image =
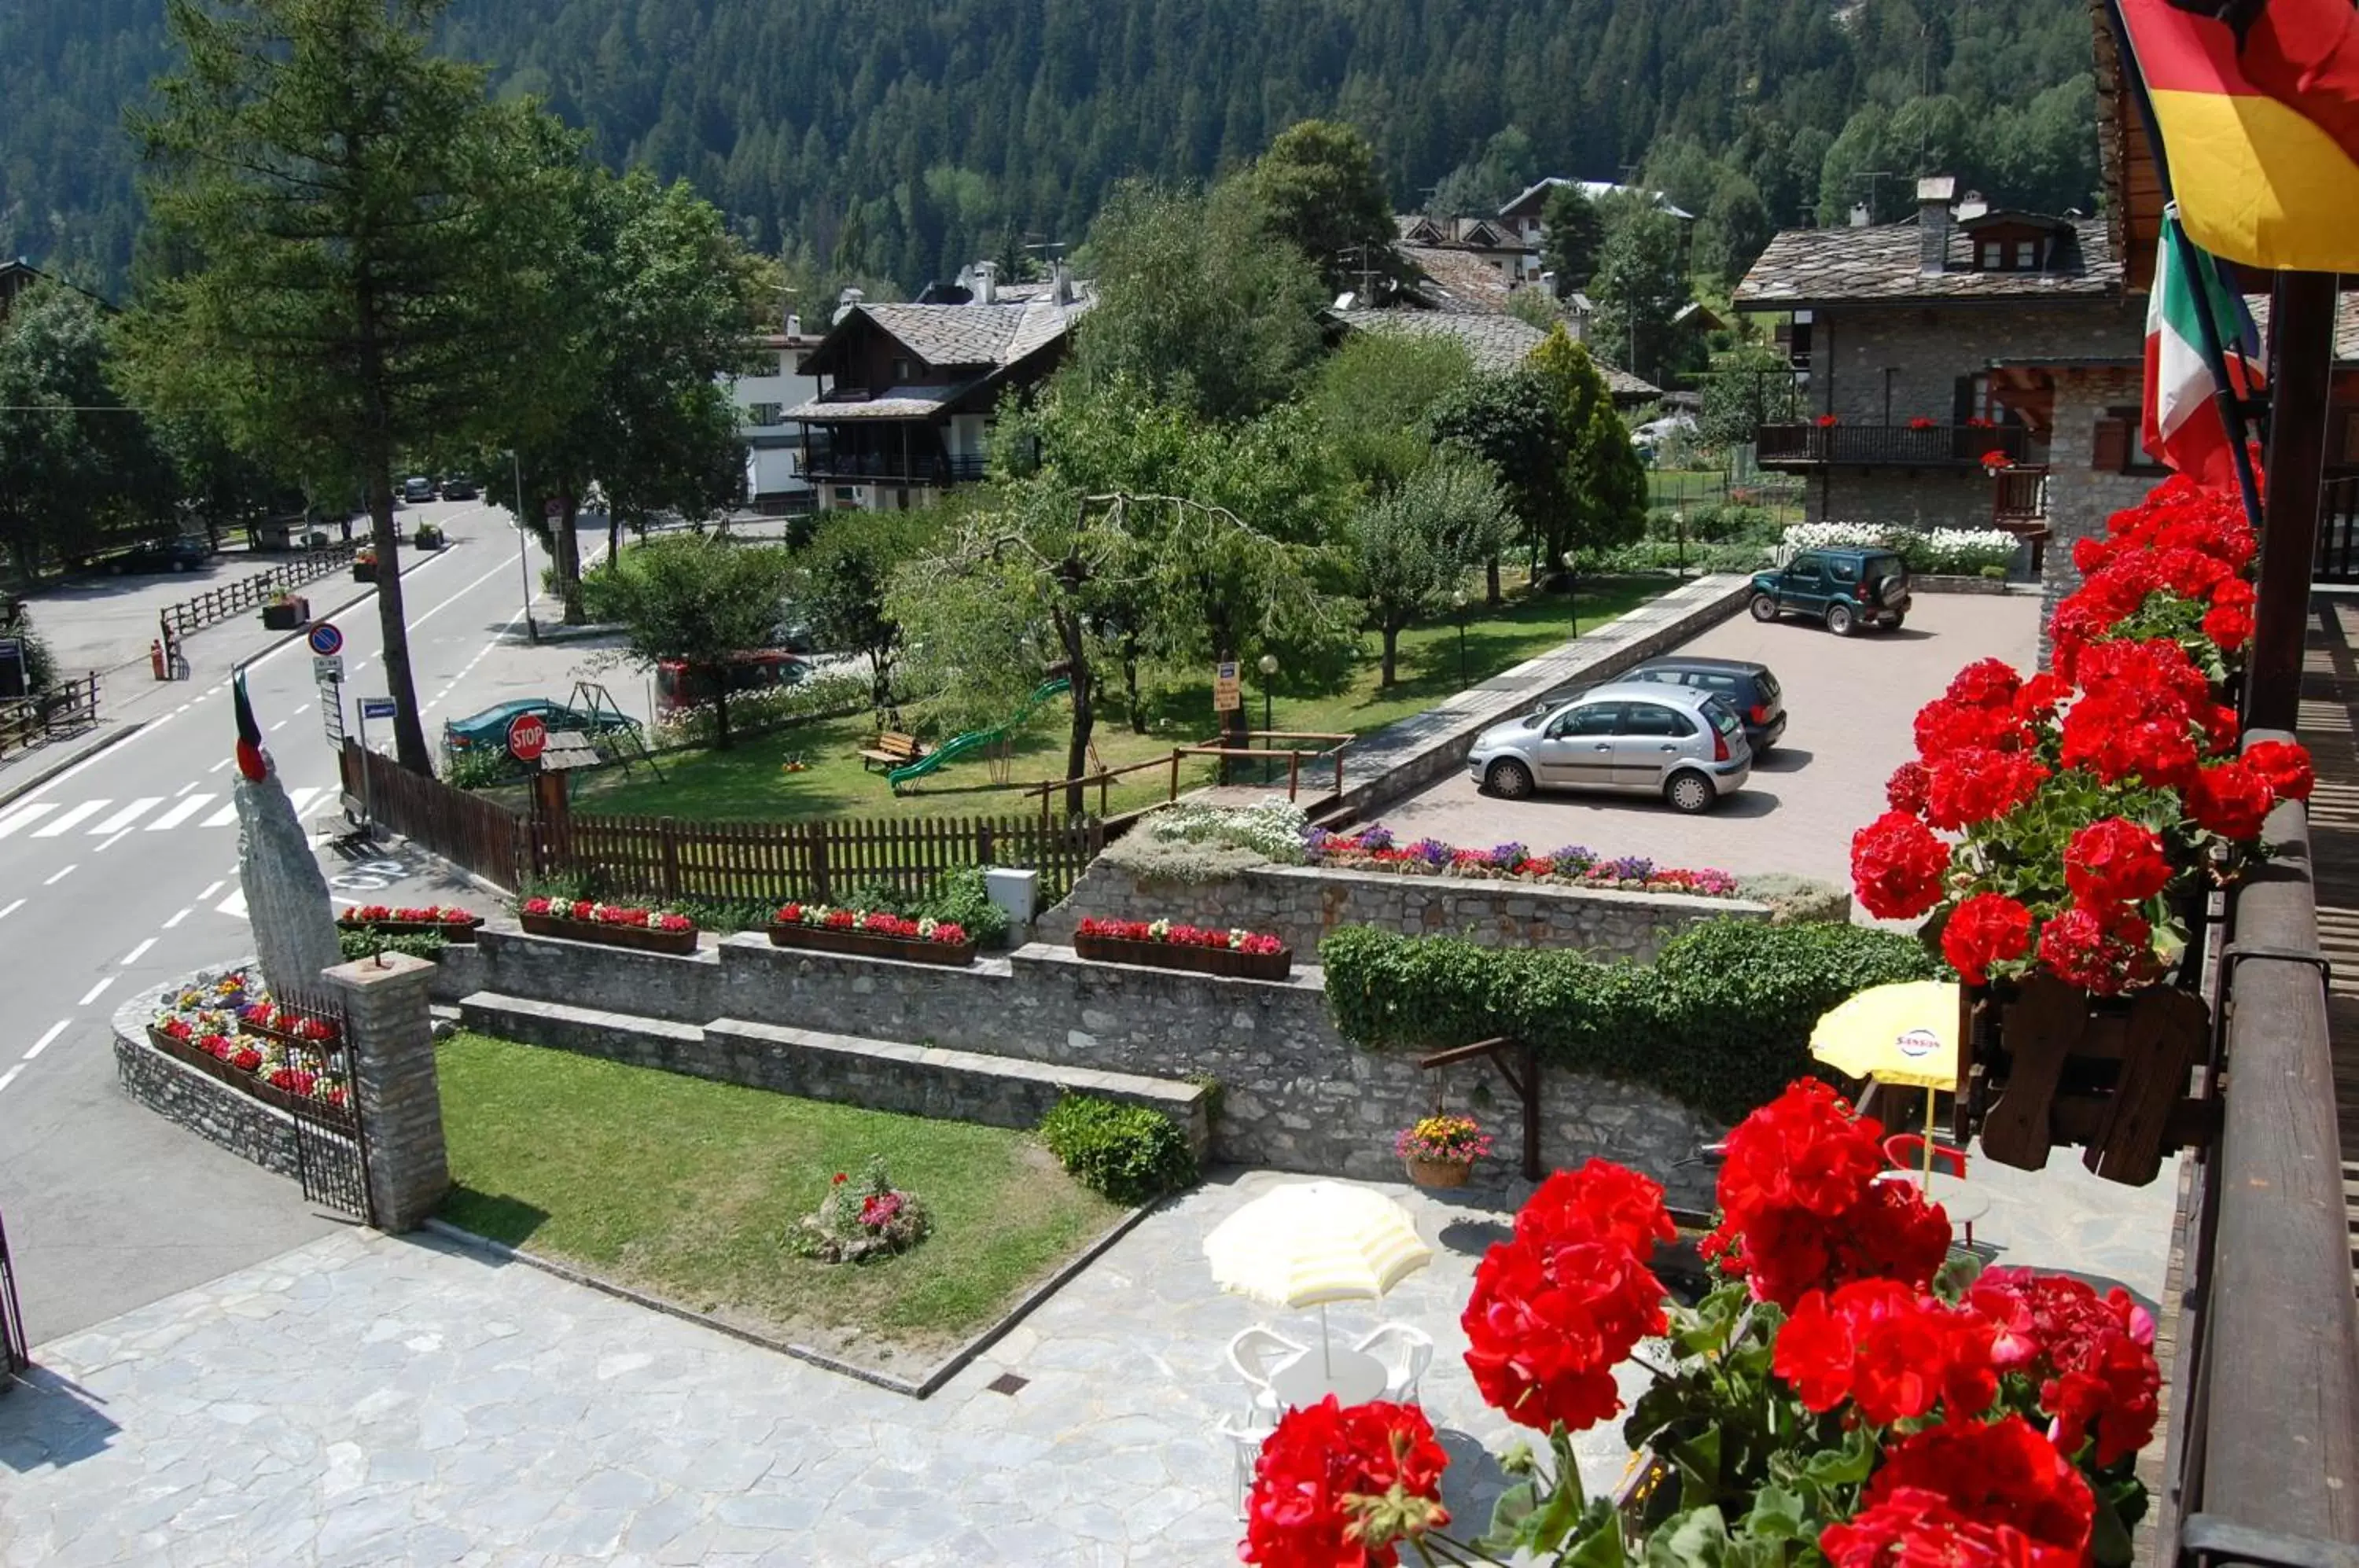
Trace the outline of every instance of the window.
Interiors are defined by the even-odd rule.
[[[850,485],[839,485],[834,488],[833,495],[836,504],[840,506],[857,508],[859,500],[858,487]]]
[[[1720,695],[1734,697],[1738,690],[1737,678],[1731,674],[1700,671],[1690,675],[1689,684]]]
[[[2027,239],[2017,242],[2015,264],[2017,269],[2028,271],[2037,268],[2037,241]]]
[[[1854,562],[1844,559],[1829,561],[1829,572],[1832,579],[1838,583],[1848,583],[1857,582],[1857,565]]]
[[[1603,702],[1580,706],[1560,720],[1551,732],[1552,738],[1611,735],[1621,732],[1622,703]]]
[[[905,358],[897,358],[892,363],[891,376],[895,385],[906,384],[911,377],[911,362]]]
[[[1686,715],[1673,709],[1650,703],[1635,702],[1628,705],[1625,723],[1620,733],[1625,735],[1653,737],[1684,737],[1696,734],[1695,724]]]
[[[2003,269],[2003,246],[2001,242],[1993,240],[1982,242],[1980,252],[1982,270],[1989,271]]]
[[[757,428],[767,428],[782,424],[783,404],[777,402],[753,403],[749,408],[747,417],[751,425]]]
[[[2162,473],[2163,465],[2144,448],[2142,410],[2136,406],[2107,408],[2093,425],[2091,467],[2094,471],[2136,474]]]

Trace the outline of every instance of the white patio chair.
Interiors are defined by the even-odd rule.
[[[1256,1408],[1240,1419],[1224,1418],[1217,1424],[1216,1432],[1231,1442],[1234,1458],[1234,1507],[1237,1518],[1244,1519],[1256,1462],[1263,1443],[1276,1427],[1273,1414]]]
[[[1246,1386],[1248,1419],[1263,1421],[1265,1432],[1274,1417],[1278,1403],[1270,1385],[1278,1370],[1307,1354],[1309,1347],[1292,1341],[1264,1325],[1254,1325],[1240,1332],[1230,1341],[1226,1353],[1229,1363]]]
[[[1415,1400],[1423,1373],[1429,1368],[1434,1353],[1434,1343],[1425,1333],[1405,1324],[1386,1322],[1355,1343],[1353,1350],[1373,1357],[1384,1367],[1386,1377],[1384,1398],[1392,1401]]]

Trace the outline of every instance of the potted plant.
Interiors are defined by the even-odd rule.
[[[339,916],[338,923],[342,929],[372,931],[386,935],[431,934],[441,937],[446,942],[470,944],[475,941],[475,932],[484,923],[483,917],[456,907],[413,907],[395,908],[380,905],[353,907]]]
[[[354,582],[375,583],[377,573],[377,559],[374,546],[363,546],[354,551],[352,566]]]
[[[422,522],[418,525],[414,537],[414,542],[417,549],[440,550],[447,542],[442,528],[431,523]]]
[[[677,914],[655,911],[640,907],[586,900],[570,900],[536,897],[525,899],[518,907],[520,923],[527,933],[672,955],[685,955],[696,952],[699,930],[694,920]]]
[[[886,912],[791,902],[777,909],[768,929],[773,946],[963,967],[973,962],[977,943],[959,923],[929,919],[911,920]]]
[[[341,1032],[333,1023],[295,1009],[277,1005],[264,997],[241,1004],[236,1012],[239,1033],[314,1051],[326,1051],[340,1043]]]
[[[1291,952],[1274,935],[1238,929],[1201,928],[1163,919],[1153,922],[1089,918],[1080,921],[1073,946],[1078,956],[1096,962],[1129,964],[1239,978],[1282,980],[1290,975]]]
[[[301,628],[310,619],[308,600],[288,591],[282,590],[273,593],[261,608],[262,619],[266,628],[276,630],[294,630]]]
[[[1475,1161],[1490,1153],[1493,1139],[1472,1118],[1461,1116],[1438,1114],[1423,1118],[1396,1135],[1395,1152],[1403,1159],[1410,1181],[1422,1188],[1455,1188],[1466,1185]]]

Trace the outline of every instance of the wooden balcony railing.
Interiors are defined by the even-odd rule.
[[[2019,532],[2046,526],[2049,467],[2036,463],[2002,470],[1995,475],[1993,520],[1995,527]]]
[[[1756,427],[1756,461],[1765,468],[1793,468],[1839,465],[1923,467],[1962,467],[1977,465],[1992,452],[2004,452],[2011,461],[2021,462],[2028,452],[2028,432],[2021,427],[1934,424],[1920,428],[1906,425],[1792,422],[1767,424]]]

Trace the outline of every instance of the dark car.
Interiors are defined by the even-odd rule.
[[[479,495],[478,487],[473,480],[463,475],[454,475],[445,480],[440,488],[440,498],[446,501],[471,500],[477,498]]]
[[[202,569],[213,553],[209,540],[201,535],[179,535],[144,542],[104,561],[104,569],[112,574],[188,572]]]
[[[1783,567],[1754,576],[1750,611],[1756,620],[1767,623],[1788,614],[1822,622],[1836,636],[1850,636],[1862,626],[1899,628],[1912,602],[1909,572],[1900,555],[1885,549],[1832,548],[1802,550]]]
[[[1754,662],[1710,658],[1673,656],[1647,661],[1630,671],[1623,680],[1683,686],[1714,694],[1739,715],[1748,743],[1757,760],[1782,738],[1788,721],[1780,685],[1767,666]]]
[[[416,504],[437,500],[437,486],[431,478],[420,475],[408,477],[403,482],[401,497],[406,503]]]
[[[506,747],[507,731],[516,719],[528,713],[538,716],[550,732],[571,731],[592,735],[641,728],[636,719],[611,712],[593,713],[549,699],[525,698],[506,702],[462,719],[445,721],[444,746],[453,756],[484,748],[497,750]]]

